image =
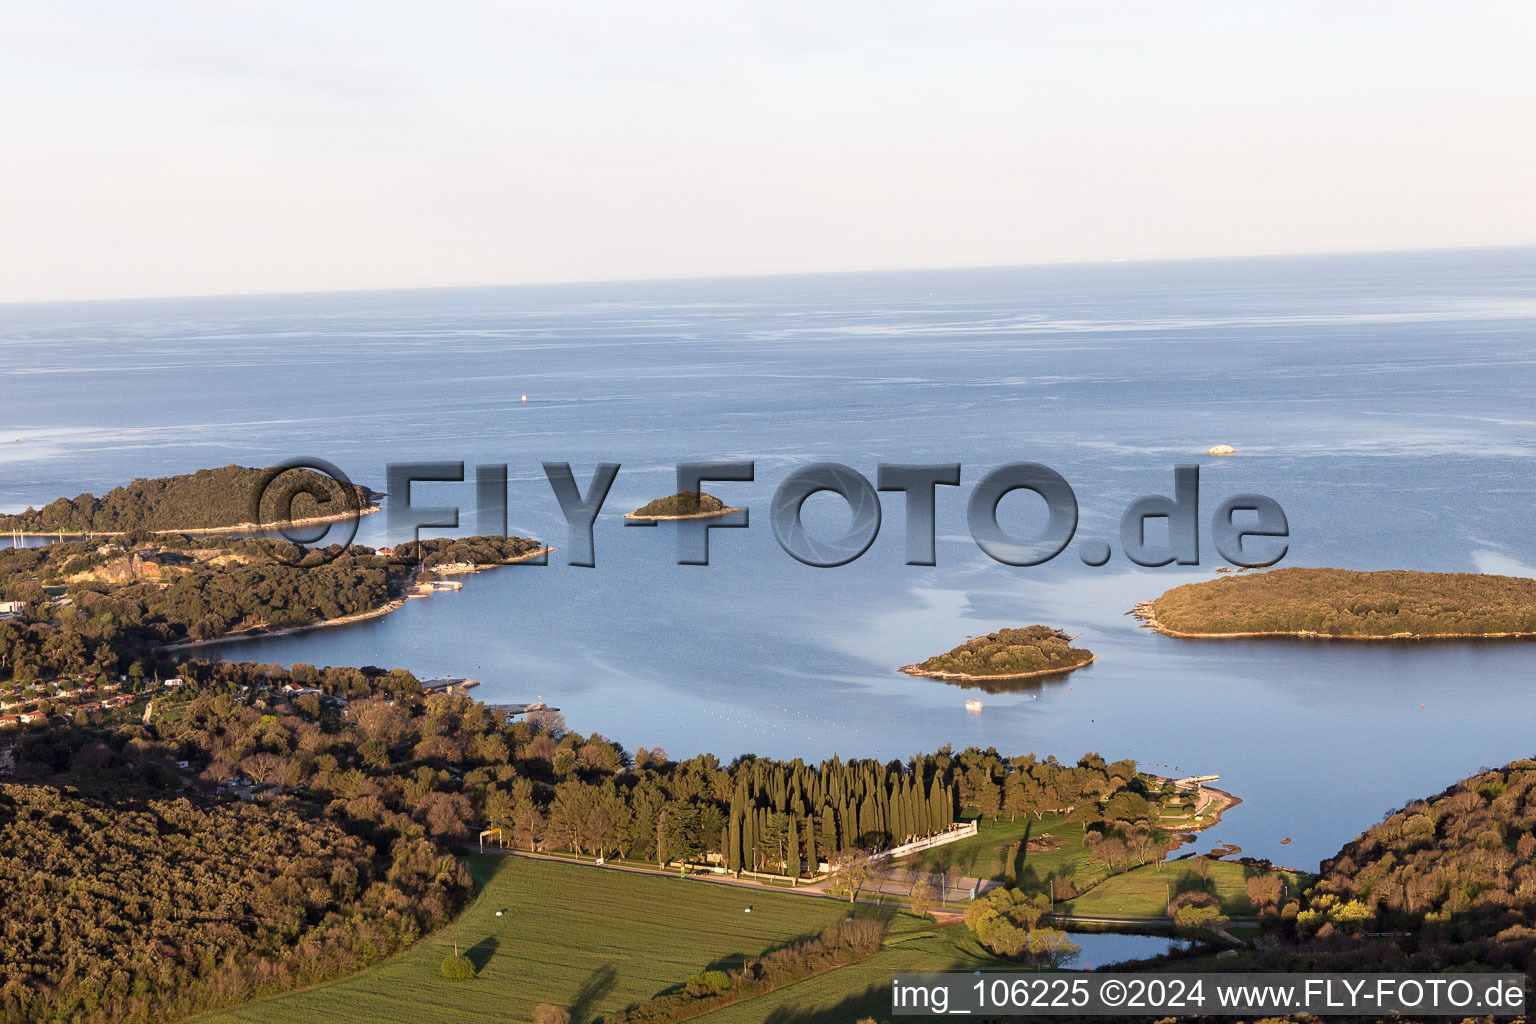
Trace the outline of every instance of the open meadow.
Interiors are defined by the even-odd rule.
[[[399,956],[348,978],[198,1018],[199,1024],[309,1024],[316,1021],[408,1021],[414,1024],[529,1021],[535,1006],[546,1002],[571,1009],[573,1022],[588,1021],[667,991],[704,969],[739,967],[742,960],[817,933],[851,913],[847,903],[680,879],[497,855],[470,857],[481,893],[456,921]],[[460,983],[441,980],[438,967],[456,946],[477,965],[478,978]],[[853,913],[895,913],[859,905]]]

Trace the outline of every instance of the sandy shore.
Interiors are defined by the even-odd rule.
[[[171,535],[175,534],[201,536],[231,533],[255,533],[342,522],[354,517],[354,513],[349,512],[328,516],[319,516],[267,524],[243,523],[223,527],[159,529],[152,531],[155,535]],[[12,532],[11,536],[19,536],[23,539],[72,538],[104,538],[125,536],[127,531],[92,531],[86,532],[52,531],[48,532]],[[355,516],[361,517],[381,511],[383,506],[373,505],[359,509]]]
[[[1240,804],[1242,800],[1228,792],[1205,785],[1200,787],[1201,793],[1211,797],[1203,806],[1198,806],[1196,813],[1206,815],[1206,820],[1192,823],[1183,830],[1198,831],[1212,827],[1220,822],[1222,814],[1227,810]]]
[[[727,507],[715,512],[705,512],[686,515],[661,515],[657,516],[641,515],[636,512],[626,513],[622,518],[632,520],[652,522],[689,520],[718,518],[740,512],[740,509]]]
[[[919,665],[909,665],[901,667],[898,671],[909,675],[946,680],[985,682],[990,681],[1008,681],[1064,674],[1086,666],[1097,660],[1098,655],[1092,655],[1089,659],[1077,665],[1026,672],[1001,675],[977,675],[944,671],[926,671],[921,669]]]
[[[1144,627],[1164,635],[1181,638],[1206,638],[1217,639],[1274,637],[1350,641],[1378,641],[1531,638],[1536,636],[1536,632],[1463,633],[1440,633],[1424,634],[1408,632],[1381,635],[1335,634],[1313,631],[1256,631],[1212,633],[1179,631],[1165,625],[1157,619],[1154,608],[1155,601],[1145,601],[1136,605],[1129,613],[1144,621]]]
[[[203,647],[243,640],[273,638],[326,628],[353,624],[384,616],[398,609],[411,599],[429,597],[435,592],[430,585],[415,585],[404,595],[373,609],[347,616],[275,629],[259,627],[228,634],[209,640],[186,640],[159,647],[158,651],[176,651]],[[524,562],[546,555],[554,549],[543,547],[506,562],[476,567],[464,572],[478,572]]]

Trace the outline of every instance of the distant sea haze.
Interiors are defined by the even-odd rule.
[[[357,482],[381,488],[389,461],[448,458],[509,465],[510,530],[557,545],[550,566],[501,568],[366,624],[218,647],[226,658],[407,667],[421,676],[474,676],[488,702],[546,699],[578,730],[685,754],[903,758],[947,743],[1074,758],[1091,750],[1169,775],[1214,774],[1245,802],[1200,839],[1309,869],[1388,810],[1476,771],[1530,754],[1536,712],[1523,687],[1536,668],[1536,645],[1518,642],[1353,645],[1275,641],[1183,641],[1142,630],[1128,609],[1219,564],[1207,540],[1203,567],[1136,568],[1118,552],[1118,516],[1136,496],[1172,492],[1172,465],[1198,462],[1203,493],[1273,495],[1291,522],[1286,564],[1532,574],[1536,528],[1530,466],[1536,447],[1536,249],[1503,249],[654,283],[0,307],[0,508],[10,511],[144,477],[314,454],[338,464]],[[904,565],[904,511],[887,495],[884,526],[867,556],[833,571],[804,566],[779,551],[766,516],[775,485],[794,468],[819,460],[843,461],[873,479],[878,462],[962,462],[968,476],[937,493],[937,567]],[[999,565],[977,550],[967,531],[964,499],[984,469],[1017,460],[1044,462],[1070,480],[1081,502],[1078,536],[1110,539],[1116,555],[1100,569],[1068,556],[1030,569]],[[895,671],[1001,626],[1060,627],[1100,658],[1071,675],[989,694]],[[752,510],[749,529],[711,531],[711,566],[677,566],[675,527],[625,528],[619,515],[674,491],[677,461],[753,458],[758,479],[710,488],[730,505]],[[566,460],[583,482],[600,460],[624,464],[595,529],[596,569],[563,565],[564,523],[539,463]],[[845,504],[821,494],[806,501],[806,526],[833,535],[849,522]],[[1044,508],[1021,494],[1003,499],[999,519],[1022,534],[1038,531]],[[473,483],[417,485],[417,499],[474,508]],[[383,543],[384,516],[368,516],[358,541]]]

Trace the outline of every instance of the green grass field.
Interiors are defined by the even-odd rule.
[[[469,858],[482,892],[458,920],[399,956],[366,971],[332,983],[197,1018],[198,1024],[306,1024],[317,1021],[409,1022],[413,1024],[528,1021],[535,1005],[546,1002],[569,1008],[577,1024],[650,998],[709,967],[730,967],[773,948],[814,935],[851,912],[848,904],[835,901],[559,863],[490,855]],[[479,977],[466,983],[441,981],[438,968],[455,944],[479,966]],[[854,913],[894,913],[860,905]],[[907,915],[907,930],[919,923]]]
[[[1044,890],[1045,878],[1075,876],[1080,886],[1095,882],[1107,874],[1107,868],[1090,860],[1082,841],[1084,830],[1080,826],[1069,824],[1064,816],[1048,815],[1038,820],[1032,815],[1022,815],[1017,820],[981,818],[976,836],[902,858],[897,863],[900,867],[931,872],[946,871],[950,874],[992,879]],[[1041,839],[1046,833],[1059,845],[1059,849],[1028,852],[1023,848],[1028,839]]]
[[[1020,970],[1020,964],[992,957],[976,943],[971,933],[962,924],[935,929],[930,924],[919,936],[893,944],[869,959],[827,972],[745,1002],[732,1005],[694,1019],[700,1024],[850,1024],[866,1016],[886,1021],[891,1015],[891,981],[893,973],[989,970]]]
[[[1247,917],[1257,914],[1246,893],[1246,881],[1258,871],[1236,862],[1211,861],[1209,878],[1201,878],[1190,861],[1172,861],[1162,866],[1148,865],[1106,879],[1077,898],[1062,903],[1060,909],[1085,917],[1165,917],[1168,897],[1189,890],[1212,891],[1221,902],[1225,913],[1231,917]],[[1308,879],[1301,872],[1281,871],[1289,896],[1295,896]]]

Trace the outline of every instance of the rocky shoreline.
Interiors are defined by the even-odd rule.
[[[1008,681],[1065,674],[1086,666],[1097,660],[1098,655],[1091,655],[1088,659],[1078,664],[1019,673],[988,675],[979,675],[938,670],[922,670],[919,664],[914,664],[900,667],[897,671],[910,675],[945,680],[982,682],[993,681]]]
[[[314,630],[358,623],[383,616],[400,608],[409,600],[431,596],[434,591],[430,585],[413,585],[407,593],[373,609],[347,616],[275,629],[257,627],[207,640],[185,640],[162,646],[158,651],[173,651],[197,648],[244,640],[274,638]],[[506,562],[460,569],[454,574],[479,572],[529,561],[546,555],[554,549],[542,547]]]
[[[1456,633],[1422,633],[1404,632],[1389,634],[1338,634],[1303,630],[1293,631],[1187,632],[1171,628],[1157,619],[1154,599],[1138,603],[1127,613],[1144,621],[1140,628],[1148,628],[1163,635],[1179,638],[1214,639],[1275,637],[1307,639],[1353,641],[1450,640],[1536,638],[1536,632]]]

